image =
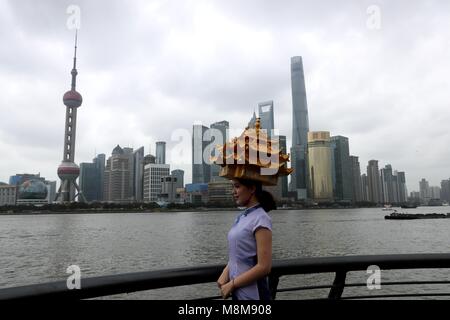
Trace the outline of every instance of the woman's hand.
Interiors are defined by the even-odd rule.
[[[225,283],[229,282],[229,275],[227,269],[226,272],[224,271],[217,281],[217,284],[220,289]]]
[[[233,293],[234,287],[234,280],[230,281],[229,281],[220,287],[223,299],[226,299],[231,296],[232,291]]]

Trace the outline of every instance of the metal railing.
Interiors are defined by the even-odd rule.
[[[327,299],[352,299],[383,298],[443,296],[450,296],[449,292],[433,293],[419,293],[349,296],[342,297],[343,292],[346,287],[359,287],[366,286],[366,283],[346,283],[347,273],[353,271],[366,271],[369,266],[376,265],[382,270],[419,269],[431,269],[450,268],[450,254],[403,254],[399,255],[375,255],[305,258],[282,260],[273,261],[271,273],[269,277],[269,286],[274,300],[278,292],[300,291],[330,288]],[[194,267],[180,268],[85,278],[81,278],[81,289],[68,289],[66,281],[61,281],[0,289],[0,300],[35,299],[86,299],[125,293],[164,288],[215,282],[223,270],[225,264]],[[279,279],[283,276],[305,274],[317,274],[320,273],[335,273],[333,284],[278,289]],[[429,281],[403,281],[382,283],[383,286],[398,285],[439,284],[450,284],[447,280],[433,280]],[[203,298],[198,300],[217,299],[221,296]]]

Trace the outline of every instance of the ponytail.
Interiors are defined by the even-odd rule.
[[[256,197],[257,199],[263,209],[267,212],[271,211],[272,210],[276,210],[277,208],[275,200],[272,194],[266,190],[262,190],[262,186],[258,191],[258,187],[257,186]]]

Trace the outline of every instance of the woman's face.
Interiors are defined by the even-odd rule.
[[[255,188],[254,186],[248,187],[244,185],[237,180],[232,180],[233,186],[233,196],[235,201],[238,206],[246,206],[250,201],[255,192]]]

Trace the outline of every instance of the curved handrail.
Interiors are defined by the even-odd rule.
[[[64,299],[85,299],[124,293],[195,284],[215,282],[223,270],[224,264],[179,268],[85,278],[81,278],[81,289],[68,290],[66,281],[60,281],[0,289],[0,300],[29,299],[47,299],[51,298]],[[373,255],[342,256],[336,257],[319,257],[277,260],[273,261],[270,279],[273,297],[275,298],[279,277],[286,275],[321,273],[336,273],[336,277],[330,291],[329,298],[340,298],[345,284],[346,272],[366,270],[371,265],[377,265],[381,270],[400,269],[450,268],[450,254],[444,253],[428,254]]]

